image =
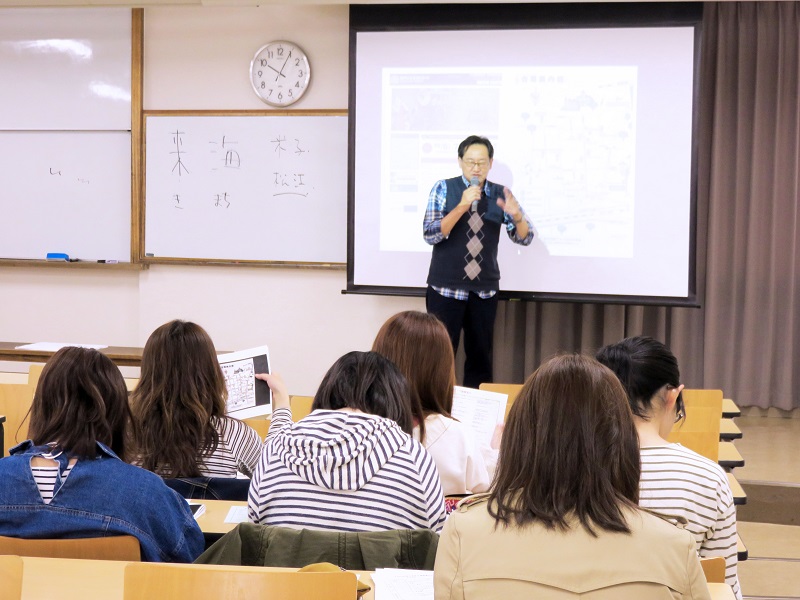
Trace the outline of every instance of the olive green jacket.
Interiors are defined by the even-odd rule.
[[[379,568],[433,569],[439,536],[431,530],[395,530],[376,532],[336,532],[293,529],[282,527],[241,523],[206,550],[195,562],[202,564],[240,565],[302,568],[310,563],[329,562],[348,570],[365,570],[372,571]]]

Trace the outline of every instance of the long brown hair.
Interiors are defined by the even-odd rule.
[[[122,459],[126,461],[126,443],[131,417],[125,383],[119,369],[107,356],[93,349],[74,347],[66,347],[57,351],[46,363],[36,388],[30,412],[29,438],[37,445],[53,444],[69,456],[94,459],[97,455],[96,442],[104,443]]]
[[[143,351],[140,381],[131,397],[131,407],[137,430],[135,441],[136,460],[145,468],[166,477],[195,477],[200,475],[201,456],[213,453],[219,444],[219,436],[214,421],[223,417],[226,409],[227,389],[211,338],[203,328],[192,322],[174,320],[159,327],[150,336]]]
[[[443,323],[433,315],[417,311],[405,311],[390,317],[383,325],[376,336],[372,349],[395,363],[408,380],[411,390],[411,402],[415,420],[419,422],[420,441],[424,443],[425,435],[425,417],[431,414],[441,414],[447,417],[451,416],[455,378],[454,358],[451,341]]]
[[[622,509],[638,505],[640,458],[638,439],[625,391],[614,373],[590,357],[573,354],[556,356],[545,363],[527,380],[511,408],[503,434],[496,476],[490,492],[489,512],[500,524],[521,526],[538,520],[548,528],[568,529],[568,516],[575,515],[590,533],[595,534],[593,526],[609,531],[630,532]]]

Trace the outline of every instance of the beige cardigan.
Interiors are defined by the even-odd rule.
[[[441,534],[434,570],[435,600],[462,599],[466,600],[532,598],[543,600],[711,600],[691,534],[645,511],[627,510],[627,520],[632,533],[628,535],[597,530],[598,536],[593,538],[577,521],[568,532],[549,530],[537,523],[524,528],[494,526],[495,520],[488,514],[486,496],[480,496],[462,503],[448,519]]]

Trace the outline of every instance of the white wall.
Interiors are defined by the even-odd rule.
[[[196,321],[208,330],[218,349],[232,350],[268,344],[276,370],[282,373],[292,394],[313,395],[322,376],[335,359],[349,350],[367,350],[384,319],[400,310],[425,308],[423,299],[341,295],[346,285],[345,272],[301,269],[165,266],[154,266],[143,272],[88,271],[0,267],[0,339],[7,341],[61,341],[142,347],[153,328],[175,317]],[[348,51],[348,6],[307,6],[280,5],[259,7],[162,7],[145,9],[144,109],[266,109],[253,93],[248,80],[249,63],[257,48],[269,41],[282,38],[296,42],[310,55],[313,82],[296,108],[347,109]],[[0,367],[15,368],[10,362]]]

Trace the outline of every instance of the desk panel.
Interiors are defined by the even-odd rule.
[[[0,360],[23,362],[35,362],[42,363],[47,361],[55,352],[44,351],[24,350],[17,349],[18,346],[26,345],[31,342],[0,342]],[[131,347],[122,347],[110,346],[99,351],[107,355],[113,362],[119,366],[132,366],[137,367],[141,365],[141,359],[143,348]]]
[[[742,467],[745,465],[745,461],[732,442],[719,442],[719,452],[718,463],[724,468],[730,469],[737,467]]]
[[[124,578],[124,569],[128,563],[123,561],[101,561],[70,559],[55,559],[24,557],[22,596],[22,600],[51,600],[55,598],[59,600],[123,600]],[[712,600],[736,600],[730,587],[725,584],[708,584]],[[373,589],[364,596],[364,600],[374,600],[374,586],[369,572],[358,572],[361,580],[368,584]],[[284,571],[292,571],[296,569],[273,569]]]

